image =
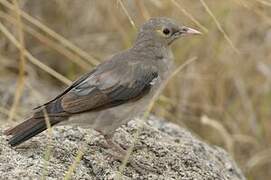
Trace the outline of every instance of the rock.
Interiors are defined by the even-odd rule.
[[[241,180],[246,179],[228,154],[222,149],[218,147],[209,145],[197,139],[188,131],[171,123],[165,122],[154,117],[150,117],[143,127],[131,157],[133,166],[128,164],[123,173],[122,179],[164,179],[169,180],[174,179],[221,180]],[[103,148],[104,139],[96,131],[67,126],[53,128],[51,143],[49,146],[48,133],[43,133],[18,147],[12,149],[6,142],[7,137],[3,136],[3,128],[0,129],[0,169],[1,179],[40,179],[44,176],[48,179],[62,179],[65,175],[70,166],[74,161],[79,149],[85,152],[81,160],[77,165],[75,171],[72,175],[71,179],[114,179],[118,174],[118,170],[122,163],[113,158],[108,149]],[[139,124],[132,120],[129,124],[118,129],[114,136],[116,142],[125,148],[133,142],[133,137]],[[43,159],[49,154],[49,162]]]

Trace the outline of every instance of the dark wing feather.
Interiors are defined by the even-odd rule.
[[[153,79],[157,78],[158,74],[155,68],[149,65],[139,64],[134,64],[122,63],[121,65],[106,71],[105,70],[97,71],[83,81],[64,95],[63,94],[62,101],[62,106],[64,110],[69,113],[79,113],[81,112],[102,109],[110,107],[128,102],[139,99],[143,96],[150,90]]]
[[[94,73],[96,69],[94,69],[94,70],[83,75],[78,79],[75,81],[69,86],[61,92],[61,93],[51,100],[47,102],[42,105],[35,107],[34,110],[36,110],[51,103],[59,98],[68,92],[73,88],[75,87],[87,78],[93,73]]]

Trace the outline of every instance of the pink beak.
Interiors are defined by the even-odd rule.
[[[197,35],[202,34],[200,31],[187,27],[184,26],[182,27],[180,32],[182,33],[180,34],[187,35]]]

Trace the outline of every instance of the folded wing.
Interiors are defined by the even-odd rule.
[[[70,91],[63,95],[61,102],[64,110],[69,113],[80,113],[86,111],[98,110],[112,107],[121,104],[130,102],[135,101],[140,98],[147,94],[152,86],[152,81],[158,77],[158,73],[152,66],[148,66],[143,64],[126,64],[124,68],[122,62],[122,66],[111,68],[113,69],[102,70],[98,70],[80,83],[71,89]]]

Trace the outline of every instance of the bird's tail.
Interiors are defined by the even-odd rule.
[[[9,129],[3,133],[6,135],[12,135],[12,136],[9,140],[9,144],[12,146],[16,146],[20,144],[47,129],[45,118],[42,117],[40,118],[31,117],[22,123],[13,128]],[[50,120],[51,126],[52,126],[61,121],[58,120],[53,120],[55,121]]]
[[[54,102],[52,104],[46,107],[45,107],[48,113],[49,114],[45,115],[44,111],[41,109],[36,112],[33,116],[20,124],[12,128],[5,131],[4,133],[5,135],[9,135],[13,136],[9,139],[9,144],[12,146],[16,146],[24,142],[47,129],[46,119],[48,118],[49,121],[51,126],[53,126],[64,120],[68,119],[68,114],[58,111],[58,113],[51,113],[52,111],[52,107],[51,105],[55,106]],[[56,110],[56,108],[53,109]]]

